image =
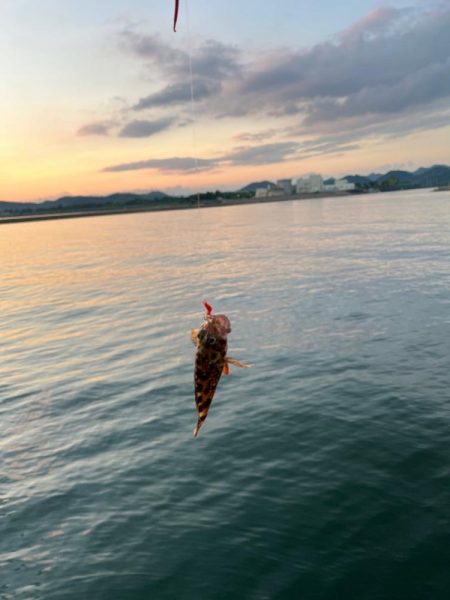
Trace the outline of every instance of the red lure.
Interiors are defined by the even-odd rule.
[[[179,9],[179,0],[175,0],[175,7],[174,18],[174,22],[173,29],[175,33],[177,24]]]
[[[205,299],[203,302],[203,306],[204,305],[207,315],[210,316],[212,315],[212,310],[213,310],[211,306]]]

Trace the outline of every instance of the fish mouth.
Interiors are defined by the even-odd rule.
[[[215,315],[214,318],[215,323],[219,330],[221,334],[226,335],[227,335],[232,332],[231,325],[231,324],[228,318],[224,315],[220,314],[221,315]]]

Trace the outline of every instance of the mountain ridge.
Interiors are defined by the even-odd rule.
[[[0,201],[0,214],[60,211],[71,209],[86,210],[98,208],[113,208],[131,206],[137,206],[154,202],[184,198],[188,198],[192,196],[173,196],[157,190],[142,194],[121,192],[100,196],[79,195],[75,196],[64,196],[55,200],[47,200],[39,202],[22,202]],[[361,192],[370,190],[389,191],[408,189],[434,187],[444,187],[450,185],[450,166],[442,164],[436,164],[429,167],[420,167],[414,171],[398,170],[391,170],[386,173],[371,173],[366,176],[355,174],[341,177],[356,185],[356,190]],[[275,183],[267,180],[252,182],[234,192],[225,194],[252,194],[257,189],[262,187],[267,188],[274,187]],[[208,200],[210,193],[201,193],[200,195]],[[217,196],[221,192],[217,192],[212,195]],[[325,179],[331,182],[334,178]]]

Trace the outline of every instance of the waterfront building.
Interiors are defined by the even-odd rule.
[[[294,191],[294,187],[291,179],[281,179],[276,182],[276,187],[284,190],[285,195],[292,195]]]
[[[285,196],[286,194],[284,189],[280,187],[276,186],[268,190],[268,197],[278,197]]]
[[[324,191],[324,184],[321,175],[312,174],[307,177],[297,179],[296,186],[296,190],[298,194],[311,193],[318,193]]]
[[[355,190],[355,184],[353,183],[348,182],[347,179],[341,179],[335,181],[335,189],[338,191],[351,191]]]

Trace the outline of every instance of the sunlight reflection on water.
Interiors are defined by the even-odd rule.
[[[387,589],[393,598],[443,598],[449,587],[443,533],[448,527],[448,438],[450,238],[449,195],[417,191],[382,195],[8,225],[0,225],[0,412],[2,420],[0,482],[0,533],[1,599],[123,598],[381,598]],[[194,421],[190,329],[200,322],[204,297],[233,321],[229,352],[254,366],[223,380],[198,441],[190,439]]]

